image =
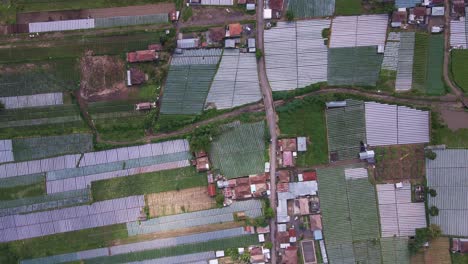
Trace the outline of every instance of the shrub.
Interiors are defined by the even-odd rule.
[[[190,149],[194,151],[208,151],[210,147],[211,143],[212,140],[219,135],[220,131],[219,133],[218,127],[208,125],[206,126],[198,127],[188,136],[188,140],[190,145]]]
[[[275,215],[273,208],[269,207],[268,206],[265,210],[265,211],[264,215],[266,219],[272,219]]]
[[[437,193],[435,189],[429,189],[429,191],[428,191],[431,197],[436,197],[437,195]]]
[[[5,109],[5,107],[3,103],[1,101],[0,104],[0,111],[4,109]]]
[[[293,11],[292,10],[288,10],[286,13],[286,19],[289,21],[293,21],[295,17],[295,15]]]
[[[429,149],[430,150],[426,150],[425,153],[425,157],[431,160],[435,160],[437,156],[437,154],[433,151]]]
[[[264,244],[265,248],[270,249],[272,249],[273,245],[272,242],[268,241],[266,243],[265,241],[265,246]]]
[[[227,250],[226,248],[225,254],[226,252],[226,256],[230,257],[231,259],[235,261],[239,259],[239,255],[238,250],[237,248],[228,248]]]
[[[330,34],[330,28],[324,28],[322,31],[322,38],[327,39],[329,38]]]
[[[437,216],[439,213],[439,209],[435,206],[431,206],[429,209],[429,214],[432,216]]]
[[[222,193],[218,193],[215,198],[216,203],[218,207],[223,207],[224,203],[224,199],[225,199],[224,195]]]
[[[193,13],[192,8],[190,7],[183,9],[182,15],[182,19],[185,23],[187,21],[192,17]]]
[[[256,56],[257,60],[259,60],[263,57],[263,53],[261,49],[256,49]]]

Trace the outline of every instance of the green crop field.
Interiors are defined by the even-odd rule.
[[[336,0],[335,15],[358,15],[362,13],[362,11],[361,0]]]
[[[320,164],[324,164],[328,162],[328,149],[326,137],[326,128],[324,112],[324,103],[320,101],[316,100],[312,97],[307,97],[301,100],[296,100],[276,109],[279,117],[279,127],[282,136],[306,136],[310,142],[305,153],[299,153],[296,161],[297,167],[309,167]]]
[[[408,247],[408,238],[403,238],[393,237],[391,238],[381,238],[380,245],[381,243],[382,259],[384,264],[397,263],[405,264],[409,264],[410,257]]]
[[[210,157],[214,168],[220,170],[222,175],[226,176],[228,178],[235,178],[263,172],[265,159],[264,155],[265,151],[265,127],[264,120],[260,122],[254,123],[235,124],[229,128],[225,127],[224,131],[211,145]]]
[[[204,242],[203,243],[189,244],[166,248],[137,252],[126,254],[116,255],[108,257],[101,257],[83,261],[87,264],[104,264],[123,263],[147,260],[166,257],[189,254],[193,253],[209,251],[222,250],[233,248],[245,247],[248,246],[258,244],[258,239],[256,235],[245,235],[245,236],[221,239]]]
[[[429,95],[441,95],[445,94],[445,85],[443,79],[443,71],[444,49],[444,35],[431,35],[429,39],[429,50],[427,62],[427,66],[426,93]]]
[[[415,47],[417,47],[414,52],[413,75],[413,81],[412,88],[419,91],[425,92],[426,90],[425,83],[426,85],[427,71],[427,63],[429,48],[429,34],[417,32],[415,38]]]
[[[63,10],[69,10],[97,8],[115,7],[124,6],[136,5],[153,4],[159,2],[165,2],[165,0],[78,0],[74,1],[52,0],[42,0],[38,1],[34,0],[17,0],[16,2],[18,9],[22,12],[42,11]]]
[[[451,258],[452,264],[464,264],[468,263],[468,254],[464,254],[455,253],[451,254]]]
[[[207,185],[207,181],[206,174],[196,172],[195,168],[191,167],[182,168],[155,172],[131,176],[93,182],[91,188],[94,201],[99,201],[130,196],[169,191]]]
[[[461,88],[462,88],[465,93],[468,93],[468,50],[462,50],[457,49],[452,51],[451,56],[451,69],[453,78],[456,84]]]
[[[293,12],[296,18],[301,18],[324,17],[333,15],[335,7],[335,0],[289,0],[288,5],[288,10],[294,11]]]
[[[16,260],[10,263],[17,263],[17,259],[26,259],[42,257],[98,248],[113,245],[114,240],[120,239],[128,237],[127,229],[125,224],[116,224],[118,225],[113,225],[76,231],[23,240],[16,241],[0,244],[0,261],[3,256]],[[1,262],[5,264],[10,262]]]
[[[46,194],[46,190],[45,179],[43,181],[27,185],[18,186],[6,188],[0,188],[0,200],[12,200],[24,198],[37,196],[44,195]]]

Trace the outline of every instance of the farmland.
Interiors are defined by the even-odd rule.
[[[451,69],[454,80],[459,87],[462,88],[465,93],[468,93],[468,69],[467,65],[468,59],[468,51],[466,50],[453,50],[451,54],[452,57],[451,62]]]
[[[425,87],[427,75],[427,60],[429,49],[429,37],[427,34],[417,32],[415,38],[415,46],[419,47],[415,50],[414,54],[413,73],[413,81],[412,88],[418,91],[425,92]]]
[[[185,168],[163,171],[149,173],[132,176],[99,181],[93,182],[91,188],[94,201],[101,201],[115,198],[124,197],[132,195],[156,193],[207,185],[206,175],[199,173],[198,174],[192,166]]]
[[[164,2],[160,0],[155,1],[153,0],[131,0],[133,1],[125,0],[83,0],[73,1],[49,0],[38,2],[27,0],[20,0],[16,1],[18,10],[25,12],[39,11],[48,10],[65,10],[72,9],[70,10],[89,8],[98,8],[113,7],[133,5],[137,5],[148,4],[158,2]]]
[[[344,15],[342,16],[351,15],[358,15],[362,13],[362,9],[361,2],[363,1],[357,0],[336,0],[336,7],[335,15]]]
[[[41,182],[25,185],[11,187],[5,188],[0,188],[0,200],[14,200],[23,198],[28,197],[32,197],[46,194],[45,186],[45,182],[41,180]]]
[[[335,7],[335,0],[290,0],[288,3],[288,10],[292,10],[295,15],[295,17],[300,18],[322,17],[329,16],[333,15]]]
[[[324,112],[324,106],[323,102],[316,100],[311,97],[307,97],[302,100],[297,100],[276,109],[279,116],[279,127],[282,135],[287,136],[307,136],[309,141],[308,148],[305,153],[298,153],[298,157],[296,161],[298,167],[309,167],[314,165],[323,164],[328,162],[328,149],[326,137],[326,128]]]

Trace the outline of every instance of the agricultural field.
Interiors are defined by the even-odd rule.
[[[45,183],[45,179],[42,180],[42,181],[35,183],[25,185],[6,187],[1,186],[0,191],[0,200],[14,200],[29,197],[33,197],[37,196],[44,195],[46,194]]]
[[[417,32],[415,40],[415,46],[418,47],[414,52],[413,77],[413,81],[412,88],[425,94],[430,95],[441,95],[445,94],[445,84],[443,80],[443,62],[444,42],[443,35],[429,35],[425,33],[421,33]]]
[[[39,159],[67,154],[89,152],[93,150],[93,138],[92,134],[74,134],[59,136],[23,138],[13,139],[13,149],[14,159],[16,162],[30,160]]]
[[[362,13],[362,7],[361,5],[362,1],[360,0],[336,0],[335,15],[344,15],[342,16],[351,15],[358,15]]]
[[[413,81],[412,88],[418,91],[425,92],[426,90],[425,86],[427,77],[427,64],[429,49],[429,34],[417,32],[415,38],[415,47],[419,47],[414,51],[413,75]]]
[[[400,182],[403,180],[410,180],[414,182],[419,182],[424,179],[425,171],[424,163],[425,159],[424,152],[424,145],[394,145],[396,146],[380,147],[375,147],[375,154],[376,164],[375,169],[372,169],[375,180],[380,183],[384,182],[387,183],[393,183]]]
[[[468,263],[468,254],[451,254],[451,263],[454,264],[464,264]]]
[[[431,124],[432,125],[431,132],[431,144],[435,145],[442,144],[446,144],[450,148],[468,148],[468,129],[462,128],[455,130],[448,128],[447,125],[442,122],[440,117],[432,113],[433,118]]]
[[[116,7],[123,6],[138,5],[151,4],[157,2],[164,2],[164,0],[123,0],[84,0],[72,1],[52,0],[48,0],[40,2],[28,0],[17,0],[16,3],[17,10],[23,12],[43,11],[62,10],[72,10],[93,8],[97,8]]]
[[[156,217],[183,213],[210,209],[216,207],[216,201],[208,195],[206,186],[201,187],[196,187],[173,191],[150,194],[146,196],[147,203],[151,217]]]
[[[207,185],[207,181],[206,174],[199,173],[192,167],[183,168],[135,175],[134,176],[124,177],[98,181],[92,183],[91,188],[93,199],[95,201],[100,201],[128,196],[164,192]]]
[[[316,100],[312,97],[307,97],[301,100],[296,100],[284,106],[276,108],[279,119],[279,128],[282,136],[304,136],[308,137],[309,142],[306,153],[299,153],[295,164],[299,167],[310,167],[316,165],[328,163],[328,149],[326,135],[327,135],[324,111],[324,103],[320,101]]]
[[[220,170],[221,174],[228,178],[235,178],[264,172],[265,152],[266,148],[265,143],[265,123],[262,121],[255,123],[235,123],[226,125],[222,128],[223,132],[218,138],[213,141],[210,150],[210,158],[213,163],[214,169]]]
[[[451,54],[452,58],[451,61],[451,70],[453,78],[456,84],[461,88],[462,88],[465,93],[468,93],[468,68],[467,64],[468,60],[468,50],[464,50],[458,49],[457,50],[453,50]]]
[[[333,16],[335,9],[335,0],[289,0],[288,3],[288,10],[293,11],[295,18],[305,18],[320,17]]]

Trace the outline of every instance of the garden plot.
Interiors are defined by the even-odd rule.
[[[385,41],[387,32],[388,20],[388,15],[373,15],[351,16],[339,16],[334,18],[332,24],[329,48],[361,47],[385,45]]]
[[[326,110],[327,129],[329,150],[330,154],[330,160],[334,161],[338,160],[355,159],[360,151],[360,142],[366,142],[364,111],[364,103],[360,101],[346,100],[346,107],[336,108],[330,108]]]
[[[382,254],[382,258],[383,264],[391,264],[395,263],[408,264],[410,263],[410,254],[408,248],[408,238],[390,237],[392,238],[381,238],[380,241]]]
[[[374,188],[367,179],[367,170],[363,168],[348,169],[341,167],[336,168],[322,169],[318,170],[318,182],[319,186],[325,238],[329,261],[335,263],[353,263],[358,262],[381,263],[381,252],[379,240],[379,225],[377,207]]]
[[[251,53],[241,53],[236,49],[234,50],[225,50],[217,72],[215,76],[206,100],[206,107],[214,107],[217,109],[223,109],[230,108],[258,101],[262,98],[260,91],[255,54]]]
[[[36,107],[56,105],[63,105],[63,93],[49,93],[47,94],[40,94],[21,96],[4,97],[0,97],[0,102],[4,105],[5,109],[28,108],[32,107]]]
[[[279,22],[275,28],[265,31],[265,55],[267,74],[273,91],[290,90],[303,87],[315,83],[327,81],[327,75],[328,53],[327,48],[322,37],[322,31],[326,28],[330,28],[330,20],[308,20],[310,21],[284,22]]]
[[[383,59],[383,55],[377,53],[377,46],[369,46],[365,47],[329,48],[328,65],[328,84],[336,86],[338,85],[361,86],[376,86],[379,76],[379,74]]]
[[[128,176],[145,173],[178,168],[189,166],[191,156],[188,150],[188,142],[185,140],[175,140],[165,142],[145,145],[125,148],[121,148],[98,152],[92,152],[84,154],[81,159],[79,165],[75,168],[70,168],[47,172],[46,177],[47,193],[54,193],[82,189],[87,188],[91,183],[95,181]]]
[[[21,161],[39,159],[66,154],[85,153],[93,150],[93,138],[92,134],[78,134],[73,134],[61,136],[39,137],[13,139],[12,144],[15,161]]]
[[[104,201],[95,203],[91,205],[79,206],[62,209],[26,214],[20,214],[0,217],[1,228],[0,231],[0,242],[6,242],[61,233],[121,223],[136,221],[144,204],[144,196],[133,196],[124,198]]]
[[[453,47],[457,47],[465,49],[467,48],[467,42],[466,25],[467,21],[458,21],[452,20],[450,23],[450,46]]]
[[[288,10],[292,11],[295,17],[299,18],[303,18],[322,17],[331,16],[334,14],[335,6],[335,0],[290,0],[288,3]]]
[[[262,214],[262,205],[260,201],[256,200],[248,200],[242,201],[235,202],[228,207],[200,211],[175,215],[169,216],[165,216],[152,219],[140,223],[134,222],[127,223],[128,236],[136,236],[136,235],[160,232],[184,228],[194,227],[227,222],[231,222],[235,221],[233,213],[238,212],[245,212],[247,217],[252,218],[260,217]]]
[[[177,191],[172,191],[159,193],[149,194],[146,197],[151,217],[156,217],[183,213],[210,209],[216,206],[215,201],[207,194],[207,189],[205,186],[199,187],[184,189]]]
[[[228,178],[233,178],[245,176],[264,172],[265,152],[265,125],[263,121],[255,123],[235,124],[230,127],[225,127],[224,132],[212,143],[210,151],[210,158],[213,163],[214,168],[219,169],[222,175],[226,176]]]
[[[396,189],[394,184],[378,184],[376,185],[379,208],[380,215],[381,235],[383,237],[389,237],[400,236],[405,237],[410,236],[414,236],[416,228],[423,228],[427,226],[426,221],[425,207],[424,203],[412,203],[411,192],[411,184],[407,183],[403,183],[403,188]]]
[[[443,80],[443,72],[444,50],[444,35],[431,35],[429,39],[429,49],[427,62],[427,66],[426,93],[430,95],[441,95],[445,94],[445,84]]]
[[[379,146],[401,144],[409,144],[426,143],[430,141],[429,134],[429,112],[418,110],[403,106],[382,104],[373,102],[365,102],[365,115],[367,143],[371,146]]]
[[[399,44],[398,62],[397,73],[395,87],[396,91],[409,91],[412,87],[413,65],[414,52],[415,42],[415,32],[402,32],[400,36],[401,37],[400,46]]]
[[[12,141],[10,140],[0,140],[0,163],[2,163],[14,161],[14,158],[12,148]]]

